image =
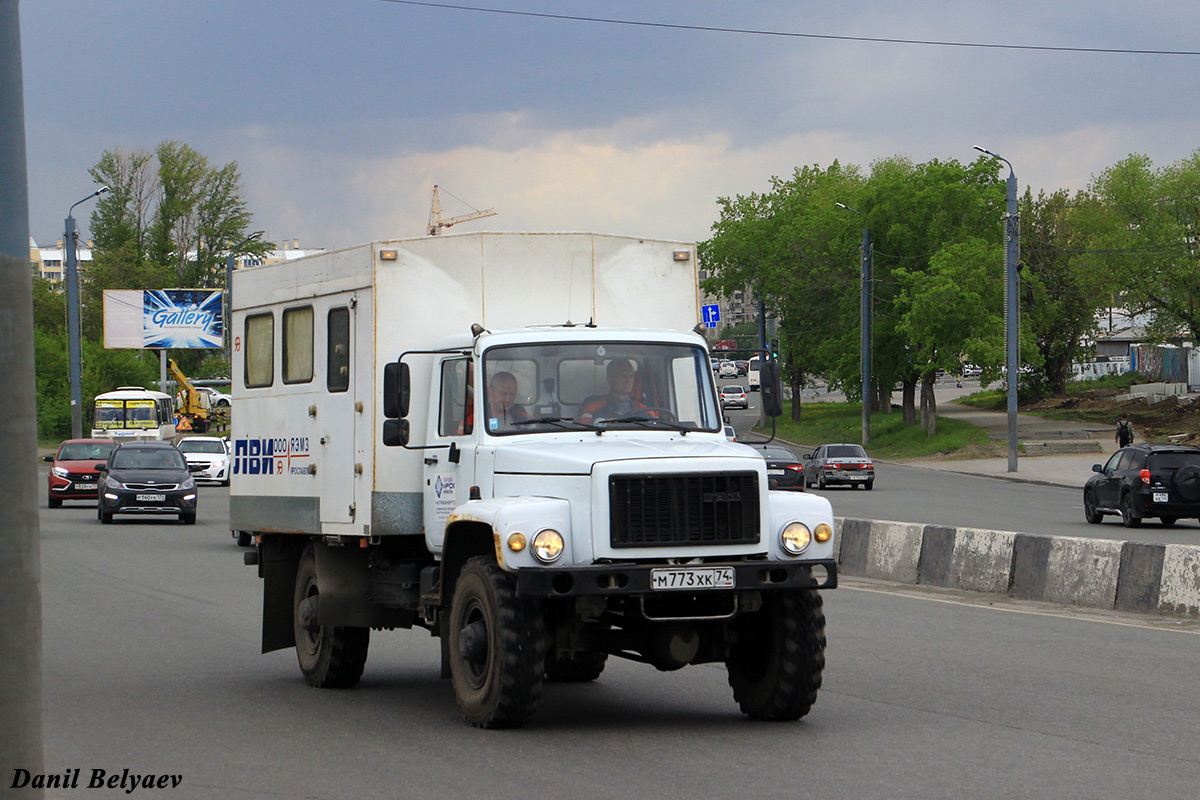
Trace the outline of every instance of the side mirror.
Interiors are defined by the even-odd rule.
[[[383,435],[382,440],[384,445],[389,447],[406,446],[409,440],[409,421],[402,419],[386,419],[383,424]]]
[[[760,365],[760,386],[764,411],[768,416],[777,417],[783,414],[783,403],[781,378],[778,360],[770,359]]]
[[[47,455],[42,457],[42,461],[48,463],[53,463],[54,459],[55,459],[54,455]]]
[[[384,403],[384,417],[391,419],[399,419],[407,416],[409,411],[410,393],[411,387],[409,365],[403,361],[385,364],[384,375],[383,399]]]
[[[1100,464],[1093,464],[1091,468],[1093,472],[1099,473],[1103,473],[1103,466]]]
[[[108,472],[107,463],[98,463],[94,465],[93,469],[99,472]]]
[[[812,458],[812,454],[806,453],[802,455],[802,459],[806,460],[810,460]]]

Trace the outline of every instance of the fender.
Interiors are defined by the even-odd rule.
[[[469,501],[454,509],[447,521],[443,561],[448,560],[448,554],[455,546],[457,530],[477,529],[479,525],[486,526],[491,532],[497,564],[507,571],[514,571],[523,567],[541,567],[546,566],[532,555],[530,548],[534,537],[542,530],[552,528],[562,535],[564,542],[564,552],[554,564],[573,564],[573,558],[569,500],[555,498],[533,497],[503,497],[484,500]],[[510,537],[518,533],[524,537],[524,549],[514,550],[509,544]]]
[[[768,507],[764,516],[765,531],[771,559],[784,561],[832,558],[836,555],[837,536],[830,501],[824,497],[813,494],[785,491],[768,491]],[[782,549],[779,537],[784,528],[792,521],[799,521],[812,528],[822,522],[828,524],[836,533],[828,542],[820,543],[814,540],[800,556],[789,555]]]

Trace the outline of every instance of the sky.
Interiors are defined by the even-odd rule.
[[[44,247],[60,237],[68,208],[96,188],[87,172],[106,150],[149,151],[162,141],[179,140],[204,153],[215,167],[237,161],[254,224],[270,239],[329,249],[424,235],[434,183],[439,185],[446,217],[494,207],[498,216],[460,224],[451,231],[588,231],[690,241],[706,239],[719,215],[718,198],[769,190],[771,177],[838,160],[863,167],[888,156],[972,162],[976,143],[1010,160],[1022,190],[1084,189],[1101,171],[1135,152],[1164,167],[1200,150],[1200,55],[1163,55],[905,44],[854,39],[897,39],[1053,48],[1200,51],[1200,3],[1177,0],[1012,0],[1008,2],[739,0],[467,0],[454,8],[381,0],[27,0],[20,5],[31,234]],[[86,203],[74,212],[85,237],[90,211]],[[532,15],[562,15],[648,24],[620,24]]]

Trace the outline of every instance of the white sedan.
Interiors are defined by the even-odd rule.
[[[229,444],[227,439],[215,437],[196,437],[183,437],[176,446],[183,454],[189,466],[200,465],[202,469],[193,473],[195,480],[214,482],[224,486],[230,486],[231,462]]]

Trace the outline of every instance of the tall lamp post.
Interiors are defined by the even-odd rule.
[[[233,333],[231,329],[232,321],[232,277],[235,266],[235,256],[240,249],[251,242],[257,240],[263,235],[264,231],[257,231],[249,236],[229,250],[226,260],[226,290],[224,308],[224,325],[226,337],[226,355],[232,373],[232,347]]]
[[[861,248],[861,332],[860,355],[862,374],[862,445],[868,445],[870,441],[871,377],[871,312],[870,303],[872,279],[871,272],[870,243],[870,229],[866,227],[864,218]],[[836,206],[863,217],[862,213],[837,201]]]
[[[1007,159],[977,145],[973,149],[999,160],[1009,166],[1010,173],[1007,179],[1005,225],[1004,230],[1005,248],[1005,311],[1008,457],[1007,472],[1016,472],[1018,458],[1017,427],[1017,379],[1019,371],[1018,341],[1019,327],[1019,316],[1017,282],[1017,265],[1019,257],[1019,217],[1017,209],[1017,181],[1012,165]]]
[[[73,212],[75,207],[108,191],[109,187],[103,186],[91,194],[70,206],[65,222],[64,253],[67,293],[70,389],[70,405],[72,438],[82,438],[81,360],[79,294],[77,267],[77,232]]]

